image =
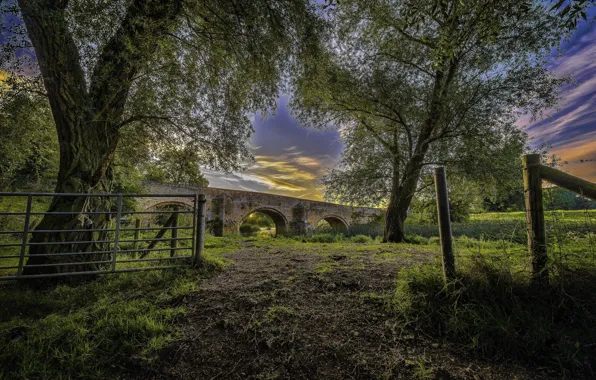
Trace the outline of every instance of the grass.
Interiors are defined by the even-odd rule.
[[[596,365],[596,211],[554,211],[546,214],[551,280],[547,289],[537,288],[530,283],[531,264],[528,256],[523,213],[492,213],[472,215],[470,222],[454,224],[454,246],[459,280],[445,288],[441,270],[438,231],[435,225],[408,223],[409,244],[399,245],[402,250],[398,255],[409,249],[416,249],[419,254],[426,252],[433,259],[431,264],[404,266],[397,276],[394,295],[389,299],[373,293],[362,294],[363,302],[384,303],[395,316],[404,335],[413,334],[421,338],[441,341],[455,351],[499,361],[525,363],[555,377],[576,378],[594,378]],[[382,252],[386,246],[365,236],[347,238],[339,234],[322,234],[309,237],[297,237],[293,239],[317,248],[319,256],[328,257],[315,266],[320,274],[349,270],[354,271],[361,270],[365,264],[358,259],[358,252],[379,250],[376,260],[395,255],[395,251]],[[425,378],[426,368],[420,365],[420,377]],[[362,243],[362,249],[350,243]],[[413,230],[420,235],[411,235]]]
[[[395,293],[389,304],[398,317],[401,329],[444,341],[455,349],[499,361],[513,361],[529,363],[559,377],[582,378],[593,378],[596,361],[596,268],[588,267],[564,274],[559,272],[551,278],[551,285],[546,289],[535,288],[529,282],[527,276],[506,266],[481,260],[458,267],[458,281],[445,288],[439,265],[430,265],[403,269],[397,276]]]
[[[116,378],[128,372],[146,368],[156,359],[159,351],[179,338],[178,323],[186,311],[184,304],[185,297],[198,290],[197,282],[217,272],[227,263],[222,257],[223,253],[237,249],[238,242],[231,244],[230,239],[219,239],[208,237],[205,245],[211,248],[207,256],[207,267],[200,272],[186,267],[173,270],[104,275],[75,286],[64,285],[52,286],[42,290],[29,288],[17,283],[4,283],[0,285],[0,369],[0,378]]]
[[[355,295],[362,302],[385,307],[395,318],[398,327],[406,333],[444,343],[457,352],[505,361],[528,363],[535,367],[546,368],[558,376],[591,378],[596,361],[596,253],[596,211],[560,211],[547,213],[551,283],[546,290],[535,289],[529,282],[530,262],[527,252],[523,213],[478,214],[471,217],[470,221],[453,225],[458,279],[446,292],[440,273],[438,227],[410,218],[407,225],[409,244],[387,245],[364,234],[321,233],[308,236],[243,238],[239,236],[207,237],[205,244],[207,267],[201,273],[188,268],[101,276],[75,286],[60,285],[41,290],[33,290],[15,283],[0,283],[0,373],[0,378],[114,378],[150,368],[162,350],[180,338],[179,325],[186,312],[184,299],[198,290],[197,283],[223,268],[230,262],[226,255],[246,247],[275,255],[281,252],[309,253],[318,258],[314,268],[316,280],[348,272],[357,273],[373,263],[398,262],[401,269],[396,276],[394,292],[389,298],[370,291]],[[247,324],[248,328],[263,334],[263,326],[275,325],[282,321],[288,330],[299,324],[301,314],[290,305],[272,305],[263,316]],[[419,378],[433,377],[432,363],[423,360],[410,363]],[[275,348],[279,331],[273,329],[271,335],[263,335],[263,339]],[[338,280],[324,288],[329,290],[356,285]],[[168,258],[170,251],[166,250],[147,257]],[[142,232],[141,238],[152,239],[154,232]],[[190,247],[190,241],[180,241],[179,247]],[[164,241],[155,247],[169,248],[169,242]],[[191,231],[180,231],[179,237],[188,237]],[[121,249],[131,248],[133,243],[123,243]],[[132,233],[125,233],[122,239],[132,239]],[[122,263],[120,269],[134,264]],[[155,265],[150,262],[133,265]],[[9,237],[7,242],[19,238]]]
[[[491,359],[528,363],[556,377],[575,378],[594,378],[596,364],[596,253],[596,211],[551,211],[546,213],[550,282],[548,288],[537,288],[530,283],[531,266],[526,244],[525,217],[523,213],[489,213],[472,215],[470,221],[453,225],[458,280],[445,287],[440,263],[404,268],[398,273],[395,294],[387,305],[398,317],[400,327],[405,331],[444,341],[454,349]],[[437,246],[436,227],[411,220],[407,230],[428,238],[427,245]]]
[[[464,236],[490,240],[506,238],[523,244],[526,240],[525,217],[525,212],[509,212],[505,213],[489,213],[471,214],[469,221],[458,223],[452,223],[453,236]],[[551,236],[558,232],[571,231],[583,235],[596,232],[596,210],[557,210],[545,212],[545,221]],[[428,220],[420,219],[413,214],[406,221],[406,232],[410,234],[428,238],[438,235],[437,226]]]

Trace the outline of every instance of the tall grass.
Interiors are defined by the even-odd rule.
[[[578,269],[560,268],[553,273],[550,286],[546,289],[533,287],[529,282],[528,273],[516,264],[476,259],[458,266],[458,280],[446,287],[443,282],[440,265],[431,265],[403,269],[398,275],[395,294],[391,302],[391,308],[397,315],[403,329],[445,340],[455,349],[499,360],[515,360],[546,368],[559,376],[578,378],[593,378],[596,361],[596,267],[585,267]]]

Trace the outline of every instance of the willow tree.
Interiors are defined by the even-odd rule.
[[[295,110],[303,122],[322,127],[333,125],[339,127],[348,147],[337,168],[327,178],[327,197],[356,204],[368,204],[386,201],[385,240],[392,242],[404,241],[404,224],[411,201],[421,183],[421,176],[430,165],[445,164],[458,165],[464,173],[483,175],[490,170],[495,155],[524,145],[524,137],[515,130],[514,120],[521,111],[538,115],[541,110],[555,104],[562,80],[553,77],[546,68],[551,47],[557,45],[567,30],[560,18],[541,5],[530,1],[502,0],[405,0],[383,1],[346,0],[330,8],[328,19],[331,26],[327,43],[319,47],[319,64],[306,67],[296,81]]]
[[[270,107],[278,96],[280,79],[298,61],[290,56],[304,57],[317,26],[316,12],[307,1],[283,0],[69,0],[10,0],[2,4],[3,30],[2,69],[9,73],[1,95],[24,91],[43,93],[49,101],[60,146],[60,162],[56,187],[58,193],[102,193],[110,190],[112,165],[117,146],[128,144],[124,136],[141,136],[152,139],[170,139],[199,151],[202,163],[225,170],[235,169],[249,154],[247,143],[252,130],[248,114]],[[72,247],[65,244],[31,246],[26,273],[88,270],[88,266],[32,267],[28,265],[55,263],[53,258],[40,255],[64,250],[93,251],[99,249],[92,244],[80,243]],[[106,225],[105,215],[91,214],[88,218],[51,214],[45,216],[36,229],[96,229]],[[80,212],[106,209],[95,197],[54,197],[49,208],[50,212]],[[66,233],[33,233],[32,242],[93,241],[92,233]],[[66,257],[76,262],[84,259],[76,255]]]

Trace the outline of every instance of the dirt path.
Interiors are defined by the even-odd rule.
[[[380,260],[372,253],[350,254],[332,250],[320,255],[320,250],[302,245],[290,248],[267,248],[251,246],[249,242],[245,248],[227,256],[235,262],[219,275],[201,284],[201,290],[188,301],[188,314],[183,326],[184,337],[167,352],[156,366],[160,370],[147,375],[154,378],[210,379],[281,378],[304,379],[365,379],[404,378],[439,379],[538,378],[524,369],[466,359],[438,342],[404,333],[398,328],[385,302],[394,290],[393,283],[399,268],[413,260],[409,259]]]

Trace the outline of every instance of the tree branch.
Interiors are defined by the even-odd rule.
[[[125,18],[117,31],[103,49],[91,77],[91,83],[89,92],[93,109],[96,119],[116,121],[120,119],[134,78],[142,65],[146,63],[157,48],[158,43],[174,25],[181,8],[181,0],[153,1],[134,0],[128,8]]]

